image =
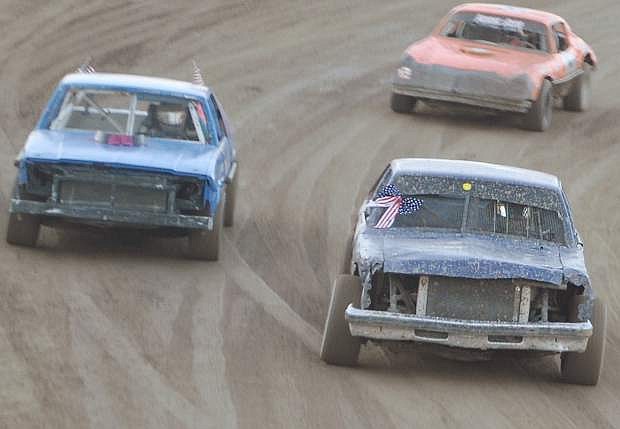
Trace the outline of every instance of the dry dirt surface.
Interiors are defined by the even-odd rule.
[[[389,79],[406,44],[427,34],[454,3],[444,1],[294,0],[130,1],[0,0],[0,226],[4,236],[15,158],[56,82],[91,54],[100,70],[190,79],[192,57],[196,57],[235,125],[241,168],[237,225],[226,232],[220,263],[189,261],[182,256],[184,241],[44,229],[39,248],[27,249],[0,244],[0,428],[266,428],[541,427],[564,428],[620,427],[620,299],[617,294],[620,272],[620,114],[619,1],[545,0],[519,3],[561,13],[597,51],[602,67],[593,75],[594,105],[585,115],[556,110],[552,127],[546,134],[522,131],[510,120],[431,112],[408,116],[389,111]],[[560,384],[557,358],[510,359],[473,363],[455,362],[417,353],[393,356],[372,345],[363,349],[359,369],[330,368],[317,358],[331,282],[339,267],[353,213],[362,196],[390,159],[411,156],[454,158],[504,163],[551,172],[562,178],[585,242],[592,282],[609,306],[606,364],[600,385],[592,388]]]

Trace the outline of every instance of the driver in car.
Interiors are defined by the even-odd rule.
[[[140,127],[139,134],[142,134],[153,137],[167,138],[185,140],[197,140],[196,132],[194,126],[188,107],[179,104],[163,103],[159,104],[151,104],[148,109],[147,116]]]

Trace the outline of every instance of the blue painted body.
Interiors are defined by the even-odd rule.
[[[432,275],[480,279],[511,278],[545,282],[563,288],[568,283],[584,287],[587,295],[591,295],[590,282],[585,263],[583,251],[571,218],[570,209],[560,183],[556,177],[533,171],[480,163],[462,161],[405,159],[393,161],[388,170],[400,174],[445,177],[468,180],[476,177],[491,181],[550,189],[556,192],[561,203],[565,208],[566,245],[536,239],[499,234],[445,231],[437,230],[431,231],[420,228],[401,228],[375,229],[366,224],[364,214],[368,200],[362,205],[353,243],[352,267],[363,277],[377,270],[395,273],[417,275]]]
[[[217,120],[211,92],[208,88],[185,82],[164,79],[127,75],[95,73],[91,74],[72,74],[65,77],[56,88],[35,129],[29,136],[19,159],[19,181],[24,184],[27,179],[26,166],[31,163],[90,164],[115,168],[132,169],[199,178],[204,181],[205,187],[204,199],[214,213],[219,203],[222,189],[236,162],[236,152],[227,120],[224,116],[225,136],[218,141],[213,136],[208,144],[146,137],[143,145],[133,147],[113,146],[97,143],[94,132],[75,130],[49,131],[50,123],[57,115],[67,92],[71,89],[82,89],[105,90],[183,98],[200,103],[207,117],[208,135],[218,136],[216,128]]]

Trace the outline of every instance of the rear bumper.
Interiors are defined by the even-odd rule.
[[[431,89],[398,83],[394,83],[392,89],[394,93],[411,96],[416,98],[437,101],[455,103],[483,108],[493,110],[509,112],[525,113],[529,111],[533,103],[528,100],[517,100],[487,95],[483,96],[435,89]]]
[[[378,340],[410,341],[436,344],[469,349],[488,350],[494,349],[543,351],[552,352],[585,352],[589,337],[593,334],[591,322],[573,323],[516,323],[442,319],[370,310],[360,310],[351,305],[346,309],[345,317],[349,324],[351,335]]]
[[[192,216],[169,213],[165,213],[107,208],[100,208],[62,204],[50,202],[40,202],[16,199],[11,199],[10,213],[21,213],[69,219],[76,221],[146,226],[167,227],[176,227],[198,229],[213,229],[213,218],[206,216]]]

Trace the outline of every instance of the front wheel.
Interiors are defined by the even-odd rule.
[[[537,100],[532,105],[529,112],[525,115],[524,122],[524,128],[535,131],[546,131],[549,127],[551,123],[553,110],[553,102],[552,85],[550,81],[545,79],[543,82],[539,96]]]
[[[188,237],[189,251],[189,258],[211,261],[217,261],[219,257],[220,243],[220,237],[223,224],[224,208],[226,201],[226,194],[223,192],[215,215],[213,219],[213,226],[212,230],[200,229],[191,229]]]
[[[321,347],[320,358],[328,364],[343,366],[355,366],[358,362],[358,358],[361,345],[360,339],[351,335],[348,324],[345,319],[345,311],[348,305],[352,303],[358,307],[361,297],[361,283],[359,277],[351,275],[338,275],[335,279],[325,325]]]
[[[588,342],[586,351],[582,353],[572,352],[563,353],[561,357],[561,372],[563,380],[569,383],[585,385],[596,385],[600,377],[603,363],[605,346],[606,326],[607,314],[605,305],[600,299],[596,299],[593,306],[593,310],[591,321],[593,328],[593,333]]]
[[[416,98],[402,94],[392,93],[391,98],[391,108],[394,112],[399,113],[411,113],[415,107],[417,103]]]
[[[582,112],[589,109],[591,102],[591,91],[590,68],[585,64],[582,74],[576,78],[573,87],[567,96],[563,98],[564,109],[569,111]]]

